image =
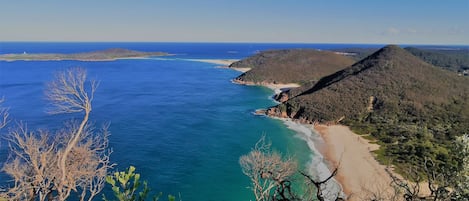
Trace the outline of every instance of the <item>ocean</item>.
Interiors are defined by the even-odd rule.
[[[294,157],[303,169],[313,169],[318,164],[311,164],[315,154],[311,152],[311,144],[306,142],[301,130],[293,129],[294,125],[278,120],[252,114],[256,109],[269,107],[277,104],[270,98],[274,92],[262,86],[246,86],[234,84],[229,81],[242,73],[228,69],[217,68],[218,65],[190,60],[191,59],[241,59],[266,49],[306,48],[327,49],[349,47],[381,47],[381,45],[317,44],[203,43],[58,43],[0,42],[0,54],[13,53],[74,53],[101,50],[108,48],[124,48],[142,51],[162,51],[176,55],[146,59],[130,59],[111,61],[90,62],[80,61],[30,61],[0,62],[0,96],[5,99],[3,106],[8,107],[11,119],[10,127],[14,127],[17,122],[25,122],[30,130],[43,129],[55,130],[60,128],[65,120],[80,117],[75,114],[59,115],[50,115],[45,112],[48,106],[44,93],[46,83],[53,80],[55,72],[73,67],[81,67],[87,70],[89,79],[99,80],[99,86],[96,92],[90,119],[97,126],[109,122],[111,134],[109,139],[112,150],[111,161],[117,164],[112,171],[122,171],[131,165],[135,166],[142,179],[148,181],[153,192],[176,195],[186,201],[230,201],[253,200],[249,179],[244,176],[238,163],[239,157],[249,152],[262,135],[270,139],[274,150]],[[8,155],[8,146],[3,139],[0,145],[0,163],[6,162]],[[6,186],[10,180],[7,175],[0,173],[0,186]],[[4,129],[0,132],[3,136],[8,131]]]

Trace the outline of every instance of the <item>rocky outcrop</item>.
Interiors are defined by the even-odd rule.
[[[285,102],[289,100],[289,91],[291,90],[286,90],[288,91],[283,91],[278,94],[274,95],[274,99],[279,102],[281,103]]]

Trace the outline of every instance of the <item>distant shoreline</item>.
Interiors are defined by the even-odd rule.
[[[229,66],[233,63],[240,60],[236,59],[188,59],[191,61],[203,62],[208,63],[216,64],[221,65],[218,67],[223,68],[230,69],[238,71],[244,73],[250,70],[251,70],[251,68],[229,67]]]
[[[239,60],[235,59],[188,59],[186,60],[193,61],[208,63],[217,64],[225,66],[228,66],[233,63]]]
[[[142,59],[154,56],[170,56],[170,54],[163,52],[144,52],[125,49],[117,48],[108,49],[99,51],[79,53],[70,54],[48,53],[41,53],[29,54],[25,52],[21,54],[4,54],[0,55],[0,61],[5,61],[9,62],[18,61],[81,61],[92,61],[90,62],[99,61],[114,61],[120,59]]]

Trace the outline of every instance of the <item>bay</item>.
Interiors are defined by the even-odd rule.
[[[295,131],[290,130],[279,120],[253,115],[254,110],[277,104],[270,97],[273,92],[265,87],[237,85],[229,82],[241,72],[218,68],[215,64],[192,61],[186,59],[240,59],[266,49],[303,48],[330,48],[347,47],[347,45],[332,44],[279,44],[179,43],[0,43],[0,54],[24,52],[39,53],[69,53],[99,50],[116,47],[144,51],[163,51],[176,54],[175,56],[149,59],[132,59],[98,62],[64,61],[28,61],[0,62],[0,96],[5,98],[4,106],[9,107],[13,122],[9,125],[14,127],[15,122],[25,121],[30,129],[48,128],[52,131],[61,127],[64,121],[71,118],[80,118],[76,115],[50,115],[45,113],[48,104],[44,97],[46,83],[54,79],[54,72],[75,67],[81,67],[87,69],[89,78],[98,80],[100,84],[96,92],[91,117],[96,126],[109,122],[111,134],[109,139],[113,152],[110,159],[117,164],[113,171],[121,171],[131,165],[135,166],[154,191],[181,196],[182,200],[202,201],[211,200],[223,201],[252,200],[248,178],[244,176],[238,163],[239,157],[249,152],[259,138],[265,134],[272,142],[273,148],[279,152],[293,156],[304,168],[311,159],[311,153],[306,142],[297,137]],[[0,146],[0,162],[7,160],[7,145],[3,140]],[[0,174],[0,185],[5,186],[9,178],[4,174]],[[3,129],[2,136],[7,132]]]

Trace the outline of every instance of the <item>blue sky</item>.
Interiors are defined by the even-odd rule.
[[[0,0],[0,41],[109,41],[218,42],[296,42],[319,43],[377,43],[414,44],[469,44],[469,0],[364,0],[360,1],[342,0],[235,0],[231,1],[221,0],[142,0],[136,1],[126,0],[89,0],[71,1],[49,0],[34,1],[18,0]]]

